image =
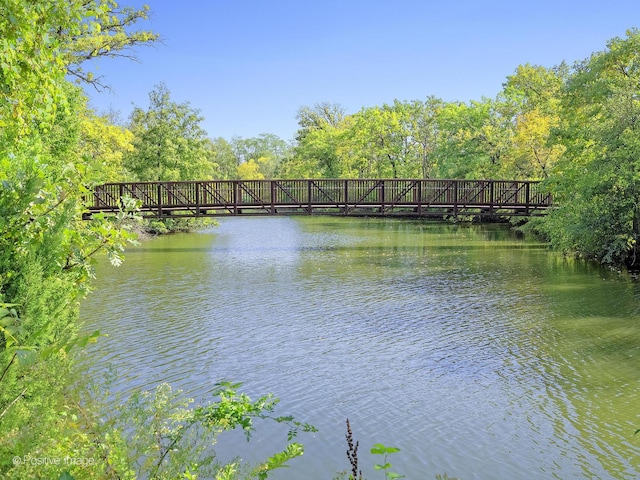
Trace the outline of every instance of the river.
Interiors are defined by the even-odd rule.
[[[360,463],[367,478],[383,478],[382,472],[373,472],[372,464],[382,462],[368,453],[375,442],[401,449],[389,458],[395,470],[410,479],[429,479],[441,472],[462,479],[627,479],[640,477],[640,405],[640,284],[633,278],[565,258],[498,225],[458,225],[406,220],[322,217],[222,218],[219,226],[196,233],[157,237],[127,250],[125,263],[116,269],[104,262],[98,264],[96,289],[82,305],[80,314],[89,328],[109,335],[84,351],[90,375],[101,376],[109,363],[120,373],[112,388],[123,392],[169,382],[188,396],[206,400],[219,380],[242,381],[242,390],[253,397],[269,392],[282,399],[276,411],[316,425],[319,433],[299,435],[306,454],[272,476],[276,479],[331,479],[336,472],[350,469],[346,456],[345,419],[349,418],[360,447]],[[283,448],[287,429],[260,423],[251,444],[235,433],[219,438],[219,455],[239,454],[255,462]]]

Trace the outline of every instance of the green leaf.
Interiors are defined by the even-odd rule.
[[[33,347],[20,347],[15,350],[17,357],[18,361],[23,365],[30,365],[35,363],[38,359],[38,355]]]
[[[387,479],[392,479],[390,480],[401,478],[405,478],[405,476],[394,472],[388,472],[386,473]]]
[[[11,313],[8,308],[0,308],[0,320],[4,319],[5,319],[1,324],[0,322],[0,325],[9,325],[14,320],[11,318],[4,318],[7,317],[11,317]]]
[[[388,447],[383,444],[379,443],[377,443],[371,448],[370,453],[378,455],[385,455],[397,452],[401,451],[399,450],[401,449],[394,447]]]
[[[269,471],[279,468],[288,468],[287,462],[292,459],[304,454],[304,449],[302,445],[294,442],[288,445],[284,451],[275,454],[268,458],[265,463],[259,466],[256,473],[259,479],[266,479]]]

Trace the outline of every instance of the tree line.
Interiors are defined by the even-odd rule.
[[[158,41],[158,34],[136,27],[148,17],[148,8],[122,7],[114,0],[0,0],[0,475],[4,478],[135,478],[138,474],[161,478],[194,478],[198,471],[237,477],[266,478],[267,472],[302,452],[295,442],[259,466],[219,465],[201,449],[204,463],[194,462],[192,427],[213,437],[222,430],[239,425],[250,433],[253,418],[271,418],[290,427],[290,432],[311,428],[288,417],[270,416],[276,402],[268,397],[252,402],[232,385],[221,386],[216,403],[191,409],[163,387],[154,398],[139,394],[105,421],[102,408],[121,408],[110,401],[100,407],[86,397],[87,388],[73,388],[79,381],[70,353],[97,338],[98,333],[82,333],[78,324],[78,302],[90,291],[95,257],[103,253],[117,266],[125,248],[136,237],[128,228],[133,217],[126,209],[115,217],[94,214],[92,222],[83,221],[83,197],[95,184],[128,180],[241,179],[330,177],[497,178],[542,180],[554,197],[555,208],[547,216],[529,222],[527,226],[556,247],[611,266],[636,266],[640,228],[640,139],[637,126],[640,115],[640,32],[634,29],[573,66],[518,66],[496,97],[462,102],[445,102],[434,97],[367,108],[348,115],[340,105],[328,102],[302,107],[296,113],[299,127],[291,142],[267,133],[254,138],[210,138],[197,107],[173,101],[167,87],[160,82],[149,95],[148,107],[136,107],[126,122],[93,111],[77,81],[100,86],[109,80],[93,76],[88,66],[94,57],[133,56],[136,48]],[[93,459],[91,465],[44,462],[64,458]],[[157,422],[150,432],[146,421],[153,417]]]
[[[640,111],[639,87],[640,31],[631,28],[624,37],[611,39],[604,49],[579,62],[548,67],[525,64],[518,66],[495,97],[449,103],[430,95],[425,100],[397,101],[347,114],[342,106],[328,101],[301,107],[296,113],[299,128],[290,142],[268,133],[255,138],[210,138],[200,125],[203,119],[196,108],[172,101],[167,87],[160,83],[150,94],[149,108],[136,108],[125,125],[118,127],[122,144],[108,146],[113,163],[105,180],[267,179],[272,178],[440,178],[541,180],[553,195],[556,208],[546,217],[529,222],[527,227],[562,251],[611,266],[636,266],[640,220],[638,171],[640,150],[637,121]]]
[[[564,150],[563,146],[547,144],[551,134],[560,122],[557,106],[566,67],[548,68],[525,65],[518,68],[515,74],[507,79],[504,91],[495,99],[484,98],[479,101],[448,103],[434,97],[425,100],[401,101],[363,109],[348,116],[340,104],[325,102],[301,107],[296,113],[299,127],[293,140],[287,142],[275,135],[266,133],[254,138],[211,138],[201,126],[203,120],[198,109],[187,103],[174,102],[166,85],[159,83],[150,94],[147,109],[136,107],[128,119],[120,128],[123,142],[110,148],[120,151],[108,180],[160,180],[310,178],[479,178],[545,179]],[[536,97],[544,89],[544,98]]]

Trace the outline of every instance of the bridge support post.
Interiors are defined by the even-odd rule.
[[[158,183],[157,188],[157,214],[158,218],[162,218],[163,214],[162,207],[162,184]]]
[[[274,180],[270,180],[270,199],[271,201],[270,214],[273,215],[276,213],[275,201],[276,193],[276,184]]]
[[[194,185],[195,189],[195,193],[196,213],[197,218],[201,215],[200,206],[201,202],[200,201],[200,187],[201,183],[199,182],[195,182]]]
[[[124,186],[125,185],[121,184],[119,186],[119,193],[118,202],[121,208],[125,207],[122,199],[124,195]]]
[[[454,187],[454,196],[453,194],[454,200],[453,208],[454,210],[454,217],[457,221],[458,213],[458,200],[459,202],[458,193],[458,186],[459,182],[458,180],[454,180],[453,189]]]
[[[238,182],[240,181],[234,180],[233,183],[233,213],[234,215],[238,215],[238,205],[239,187]]]
[[[348,204],[349,200],[348,189],[348,180],[344,179],[344,188],[343,192],[344,198],[343,197],[344,203],[344,207],[343,214],[346,216],[348,213],[349,209]]]
[[[493,215],[494,213],[495,194],[494,187],[495,183],[491,181],[490,188],[490,200],[489,204],[490,208],[490,214]]]

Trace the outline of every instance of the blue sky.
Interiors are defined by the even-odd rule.
[[[624,37],[627,30],[640,25],[640,0],[579,1],[541,0],[531,2],[451,0],[434,1],[402,0],[377,1],[343,0],[308,1],[272,0],[149,0],[144,2],[121,0],[122,5],[139,6],[146,3],[152,8],[152,18],[142,26],[161,34],[164,43],[136,50],[140,63],[117,59],[85,65],[104,78],[113,91],[100,93],[87,89],[93,107],[100,112],[117,109],[125,121],[134,106],[148,107],[148,94],[159,82],[165,82],[176,102],[188,102],[204,116],[203,126],[211,138],[254,137],[262,133],[275,134],[287,141],[293,138],[297,129],[296,110],[325,101],[341,104],[347,113],[397,100],[424,99],[431,95],[450,101],[466,101],[495,96],[518,65],[527,63],[551,67],[565,61],[571,64],[605,48],[609,38]]]

